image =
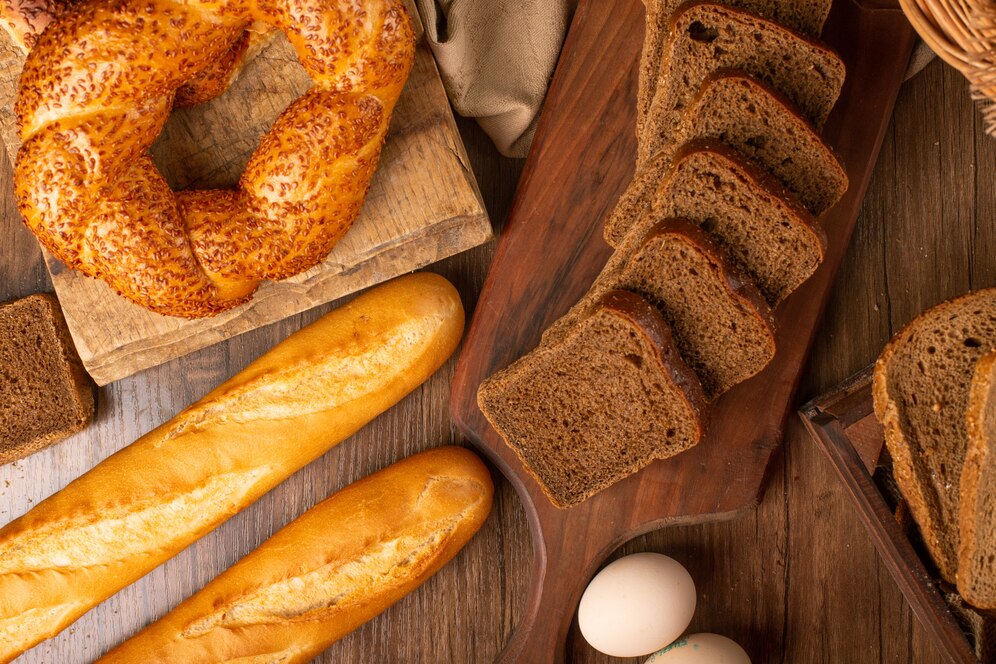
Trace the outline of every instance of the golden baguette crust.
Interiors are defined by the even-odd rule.
[[[162,618],[97,661],[106,664],[124,664],[254,662],[306,663],[335,642],[415,589],[456,555],[482,525],[490,512],[494,487],[486,467],[472,452],[458,447],[443,447],[412,456],[353,484],[315,506]]]
[[[463,330],[464,313],[457,291],[439,275],[423,273],[403,277],[375,288],[291,336],[176,417],[115,454],[0,531],[0,663],[8,661],[27,648],[59,632],[92,607],[161,564],[396,403],[435,372],[456,348]]]
[[[122,295],[157,313],[192,318],[213,315],[247,301],[261,279],[282,279],[307,270],[324,260],[358,215],[377,164],[394,107],[414,61],[414,30],[402,0],[269,0],[243,3],[208,0],[87,0],[46,28],[28,55],[21,77],[15,109],[22,141],[14,172],[15,194],[26,224],[48,250],[70,267],[103,280]],[[173,193],[147,153],[169,114],[177,89],[215,65],[223,71],[206,74],[221,87],[228,83],[223,74],[242,57],[231,49],[249,26],[261,23],[284,32],[315,85],[283,111],[248,162],[237,189]]]

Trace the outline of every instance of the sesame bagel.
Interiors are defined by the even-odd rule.
[[[414,32],[402,0],[259,0],[250,4],[228,0],[86,0],[45,28],[27,56],[15,108],[22,142],[15,169],[15,194],[25,222],[46,248],[72,268],[102,279],[127,298],[157,313],[192,318],[213,315],[246,301],[262,279],[283,279],[308,269],[323,260],[357,217],[375,168],[394,107],[414,60]],[[179,90],[218,62],[225,62],[249,28],[265,32],[265,26],[283,31],[315,85],[279,116],[250,159],[236,190],[172,191],[147,154],[161,130]]]

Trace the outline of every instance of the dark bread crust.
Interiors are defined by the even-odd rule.
[[[646,10],[646,28],[640,64],[640,69],[637,114],[637,137],[642,137],[642,130],[656,92],[657,80],[666,41],[669,35],[668,28],[670,17],[681,5],[681,0],[645,0]],[[807,3],[796,0],[727,0],[722,4],[747,10],[761,17],[773,19],[801,33],[814,37],[819,36],[831,6],[831,0],[813,0]]]
[[[777,182],[783,198],[792,206],[800,205],[814,216],[818,216],[838,201],[848,189],[847,174],[837,156],[785,97],[769,86],[735,70],[722,69],[709,76],[689,106],[679,131],[680,141],[686,144],[704,139],[724,144],[743,160],[754,163],[754,172],[767,172],[765,180]],[[736,85],[743,89],[742,95],[756,108],[764,107],[767,111],[777,116],[778,121],[757,136],[769,138],[778,127],[785,142],[792,144],[792,153],[766,159],[748,144],[739,144],[731,137],[696,126],[709,113],[726,112],[730,109],[702,108],[708,101],[707,97],[715,85]],[[678,162],[679,147],[660,151],[637,169],[633,179],[618,200],[606,220],[604,234],[611,245],[618,246],[625,229],[631,227],[650,207],[662,180],[673,162]],[[805,177],[796,176],[784,169],[778,173],[764,166],[783,164],[787,159],[808,162],[812,177],[817,177],[816,188],[812,188]]]
[[[535,479],[553,504],[559,508],[571,507],[658,459],[668,458],[698,443],[707,427],[708,403],[695,374],[683,361],[673,344],[669,327],[656,309],[642,298],[630,292],[609,290],[598,300],[591,316],[572,329],[557,344],[543,344],[482,382],[478,390],[478,403],[484,415],[522,461],[525,468]],[[511,414],[503,412],[502,403],[515,398],[522,381],[530,379],[530,371],[537,370],[558,359],[558,354],[582,342],[586,324],[594,321],[596,316],[606,313],[622,321],[644,340],[642,346],[650,351],[654,356],[640,358],[644,365],[651,358],[679,397],[681,404],[680,412],[666,413],[671,417],[680,417],[694,432],[688,444],[676,448],[651,442],[656,448],[648,455],[634,459],[624,466],[612,469],[608,477],[574,486],[580,480],[574,479],[566,489],[563,474],[570,472],[584,475],[584,468],[567,469],[560,463],[548,464],[527,440],[520,440],[514,431],[516,423],[507,420],[511,418],[526,419],[529,415],[518,412]],[[529,427],[533,432],[542,430],[542,422]],[[565,374],[560,380],[571,380],[572,376]]]
[[[14,361],[16,345],[24,344],[26,340],[18,336],[29,325],[40,341],[35,352],[48,358],[51,371],[48,376],[32,376],[36,389],[32,394],[21,393],[9,395],[11,402],[6,406],[16,410],[19,422],[1,422],[4,430],[0,435],[0,464],[5,464],[27,456],[80,431],[91,423],[94,413],[94,387],[77,354],[69,331],[56,298],[49,294],[34,294],[22,299],[0,305],[0,325],[5,332],[0,342],[0,364]],[[0,366],[0,373],[10,372],[12,378],[27,369],[23,366]],[[44,393],[40,391],[39,379],[48,387]],[[11,344],[10,349],[4,350],[5,344]]]
[[[610,290],[603,295],[598,306],[612,311],[618,315],[629,320],[632,325],[644,332],[657,352],[661,364],[667,371],[672,382],[679,386],[687,401],[689,408],[696,413],[704,432],[708,409],[708,401],[698,378],[682,359],[676,350],[671,329],[657,309],[644,298],[625,290]]]
[[[996,345],[994,350],[982,357],[977,364],[972,378],[966,415],[966,428],[968,435],[968,444],[960,482],[959,527],[960,535],[958,558],[957,585],[962,596],[974,606],[983,609],[996,609],[996,563],[991,562],[990,555],[996,554],[996,522],[992,521],[996,489],[992,482],[996,472],[994,449],[996,445]]]
[[[764,131],[759,130],[756,136],[766,141],[781,133],[792,146],[793,153],[766,162],[761,150],[728,135],[722,138],[723,142],[740,152],[780,180],[812,214],[818,216],[838,202],[848,188],[848,178],[845,170],[834,150],[823,140],[787,97],[769,85],[737,70],[720,69],[707,78],[686,112],[682,125],[681,135],[685,139],[703,137],[720,138],[701,125],[713,114],[730,112],[727,106],[709,107],[710,99],[724,90],[738,90],[739,96],[732,101],[755,108],[757,112],[769,112],[777,116],[776,122],[761,121]],[[815,182],[805,183],[786,169],[779,168],[789,157],[795,165],[809,163]],[[750,122],[741,122],[739,118],[737,124],[724,126],[749,127]]]
[[[681,119],[682,111],[710,73],[722,69],[735,69],[767,83],[784,95],[817,128],[821,127],[840,94],[845,75],[845,64],[834,51],[822,43],[758,15],[719,3],[697,0],[685,4],[672,14],[667,28],[669,36],[664,45],[655,94],[640,136],[638,163],[642,163],[663,149],[669,149],[676,140],[674,129]]]
[[[709,224],[710,232],[742,270],[753,278],[769,304],[773,307],[808,278],[823,259],[826,247],[826,235],[815,219],[777,180],[748,161],[737,151],[713,139],[697,139],[681,146],[661,179],[651,204],[622,203],[631,207],[626,214],[614,215],[607,222],[604,235],[611,245],[619,247],[628,231],[643,235],[654,222],[667,217],[683,217],[698,225]],[[683,171],[693,169],[696,161],[704,157],[734,181],[739,189],[736,193],[713,192],[714,198],[704,202],[701,192],[688,201],[690,191],[679,187],[698,184],[682,182]],[[789,237],[801,246],[763,246],[757,244],[772,238],[749,235],[746,230],[754,225],[784,240]],[[740,211],[737,201],[744,206],[744,200],[767,209],[762,215],[754,214],[744,225],[732,228]],[[795,262],[794,271],[789,282],[769,283],[778,267],[772,263],[778,260]],[[766,258],[767,252],[793,252],[791,257]],[[811,264],[803,262],[813,256]],[[788,276],[777,275],[783,280]]]
[[[886,443],[893,461],[894,475],[919,527],[922,538],[943,579],[954,584],[958,575],[960,478],[964,463],[968,437],[965,431],[969,376],[958,367],[985,354],[996,341],[996,289],[984,289],[954,298],[930,308],[905,325],[886,346],[875,365],[872,394],[876,416],[883,425]],[[924,394],[911,394],[907,375],[925,384]],[[994,330],[988,336],[982,333],[986,329]],[[919,347],[926,343],[927,347],[923,353]]]
[[[551,325],[543,335],[543,345],[550,345],[558,342],[581,320],[589,315],[596,304],[607,291],[626,287],[624,276],[632,258],[645,246],[660,238],[673,235],[690,244],[715,267],[714,273],[721,275],[721,284],[730,300],[747,312],[762,328],[766,337],[764,352],[770,361],[775,352],[774,330],[775,324],[772,310],[754,284],[726,258],[724,252],[704,230],[684,219],[667,219],[652,225],[645,234],[631,233],[612,256],[586,295],[566,314]],[[710,400],[730,388],[732,384],[712,384],[699,370],[698,375]],[[688,350],[700,340],[678,338],[677,345],[689,366],[695,367]],[[755,366],[754,371],[740,380],[744,380],[761,369]],[[699,351],[696,355],[703,356],[708,354]]]

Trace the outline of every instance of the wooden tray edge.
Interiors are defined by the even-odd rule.
[[[833,467],[877,551],[918,619],[943,657],[953,664],[977,664],[977,659],[960,627],[951,613],[919,556],[895,519],[867,468],[845,432],[846,422],[852,418],[840,409],[845,404],[870,410],[870,383],[874,364],[851,376],[827,392],[809,401],[799,409],[798,413],[807,431]],[[863,392],[865,404],[855,403]]]

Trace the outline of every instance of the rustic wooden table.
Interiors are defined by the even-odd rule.
[[[756,511],[732,522],[665,529],[630,542],[614,555],[646,550],[665,552],[686,564],[699,585],[699,606],[692,629],[727,634],[743,644],[755,663],[940,662],[868,539],[829,466],[793,418],[786,429],[786,444],[773,463],[764,497]],[[969,289],[996,285],[996,139],[986,137],[962,79],[937,61],[903,88],[851,246],[798,396],[799,404],[871,362],[894,331],[924,308]],[[431,380],[388,413],[180,555],[94,610],[64,633],[23,656],[18,662],[65,664],[88,662],[179,602],[301,512],[336,489],[414,451],[460,441],[446,414],[453,360]],[[508,484],[499,480],[495,510],[483,530],[453,562],[417,592],[331,648],[319,662],[467,663],[492,661],[516,625],[530,572],[530,541],[522,509]],[[291,332],[327,310],[325,306],[110,385],[100,391],[97,421],[87,431],[42,453],[0,469],[0,524],[12,519],[102,459],[173,415]],[[35,241],[17,220],[6,159],[0,161],[0,300],[51,288]],[[461,121],[461,129],[496,230],[500,232],[522,163],[500,158],[474,124]],[[431,267],[457,283],[470,312],[485,276],[493,243]],[[596,654],[573,630],[568,649],[570,662],[622,662]]]

